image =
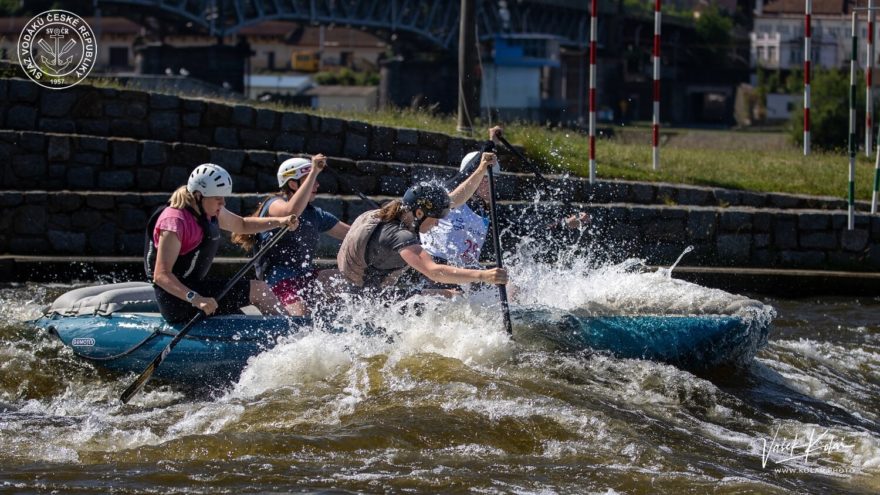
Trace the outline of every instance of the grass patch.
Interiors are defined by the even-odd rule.
[[[844,152],[829,152],[813,151],[810,156],[804,157],[801,150],[793,147],[779,150],[748,149],[730,150],[706,148],[660,147],[660,171],[652,170],[652,150],[650,144],[650,134],[646,133],[645,144],[623,144],[611,139],[597,140],[596,147],[597,175],[600,179],[620,179],[659,182],[669,182],[767,192],[780,192],[838,197],[843,198],[847,193],[849,158]],[[588,176],[589,145],[586,136],[570,132],[548,130],[536,127],[516,127],[508,132],[513,142],[524,145],[529,155],[547,164],[554,164],[577,175]],[[868,200],[871,196],[874,172],[873,160],[860,153],[856,161],[856,199]],[[716,130],[716,135],[725,133]]]

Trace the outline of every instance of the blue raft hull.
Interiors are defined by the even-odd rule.
[[[758,319],[733,316],[581,316],[545,310],[520,310],[513,311],[514,337],[517,343],[567,351],[593,351],[606,352],[618,357],[654,360],[697,371],[726,366],[744,366],[767,341],[769,323],[759,323]],[[312,328],[309,318],[268,317],[235,315],[208,318],[195,325],[167,357],[154,376],[172,382],[194,384],[231,382],[237,379],[250,358],[274,347],[279,338]],[[156,313],[115,313],[109,316],[46,316],[37,320],[36,326],[56,336],[78,356],[112,371],[140,373],[171,340],[182,325],[169,325]]]
[[[620,358],[642,359],[663,362],[694,371],[703,371],[721,367],[744,367],[767,342],[770,326],[769,318],[764,321],[753,316],[706,315],[639,315],[579,316],[542,310],[523,310],[518,312],[519,325],[513,329],[518,342],[539,341],[550,342],[559,349],[570,351],[594,351],[605,352]]]

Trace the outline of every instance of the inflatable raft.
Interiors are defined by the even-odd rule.
[[[606,352],[618,357],[656,360],[693,370],[704,370],[722,366],[741,366],[748,363],[766,342],[769,329],[769,318],[760,318],[746,311],[735,315],[580,315],[544,308],[514,308],[512,312],[514,339],[518,344],[543,346],[566,351],[591,351]],[[140,373],[167,345],[184,323],[169,326],[158,313],[151,285],[144,283],[125,283],[75,289],[59,297],[35,323],[36,327],[56,336],[78,356],[112,371]],[[255,316],[242,314],[206,318],[196,324],[167,357],[154,376],[172,382],[196,384],[229,382],[237,379],[249,358],[274,347],[279,338],[312,328],[311,319],[303,317]],[[366,332],[381,332],[381,329],[359,329]],[[351,330],[340,328],[334,331],[344,332]]]

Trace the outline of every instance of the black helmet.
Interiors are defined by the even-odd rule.
[[[427,217],[438,218],[443,218],[448,214],[450,207],[450,201],[448,193],[442,187],[428,184],[421,184],[409,188],[405,193],[402,199],[402,204],[410,211],[414,213],[417,208],[421,208]]]

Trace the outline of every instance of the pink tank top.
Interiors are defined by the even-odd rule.
[[[185,255],[192,251],[201,243],[203,236],[203,230],[194,216],[187,211],[169,207],[164,209],[157,220],[153,233],[153,243],[158,246],[160,231],[165,231],[174,232],[177,236],[181,243],[180,255]]]

